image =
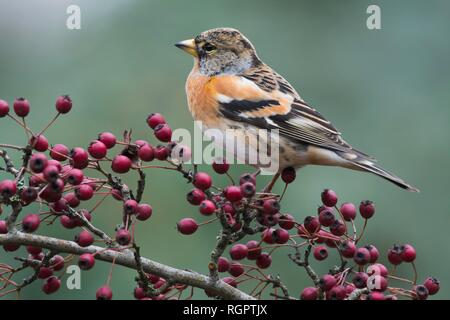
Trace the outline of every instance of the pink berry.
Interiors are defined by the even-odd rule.
[[[330,231],[333,235],[337,236],[341,236],[345,234],[346,230],[346,226],[344,222],[340,220],[335,220],[335,221],[330,227]]]
[[[241,191],[240,187],[236,186],[228,186],[224,191],[225,198],[229,201],[232,202],[237,202],[241,200],[243,196],[241,192]]]
[[[74,241],[80,246],[82,247],[86,247],[92,245],[93,241],[94,243],[94,238],[91,233],[85,230],[83,230],[77,235],[76,236]]]
[[[296,172],[294,168],[292,167],[288,167],[282,170],[281,177],[284,183],[289,184],[293,182],[295,180],[296,176]]]
[[[374,275],[368,278],[367,288],[368,287],[371,291],[378,291],[383,292],[387,289],[388,285],[388,282],[386,278],[380,275]]]
[[[88,151],[91,156],[96,159],[103,159],[106,155],[108,150],[106,146],[103,142],[96,140],[92,142],[91,143],[88,148]]]
[[[387,277],[389,273],[387,267],[380,263],[376,263],[371,265],[367,267],[367,273],[370,275],[377,274],[382,276],[383,277]]]
[[[40,279],[45,279],[53,275],[53,272],[51,268],[45,267],[40,267],[38,271],[37,276]]]
[[[240,244],[236,244],[232,246],[230,250],[230,255],[233,260],[241,260],[247,257],[248,251],[248,249],[246,245]]]
[[[371,245],[366,245],[365,248],[369,251],[370,255],[370,259],[369,261],[370,263],[374,263],[378,260],[379,256],[379,252],[377,248],[375,246]]]
[[[284,215],[280,215],[278,222],[279,226],[284,229],[287,230],[291,230],[295,225],[295,220],[293,216],[289,214],[282,214]]]
[[[136,213],[139,205],[135,200],[130,199],[130,200],[125,201],[123,205],[124,213],[128,215],[131,215]]]
[[[200,213],[207,216],[212,215],[216,210],[216,206],[213,201],[207,200],[205,200],[201,202],[199,208]]]
[[[277,244],[284,244],[288,242],[290,238],[289,232],[287,230],[283,229],[277,229],[273,232],[273,236]]]
[[[73,218],[72,220],[69,216],[65,215],[61,215],[63,216],[60,216],[60,222],[63,227],[67,229],[72,229],[76,227],[76,223],[75,222]]]
[[[304,226],[307,231],[311,233],[313,233],[317,232],[320,228],[320,222],[318,218],[314,216],[307,216],[304,220]]]
[[[29,142],[29,143],[35,150],[40,152],[44,152],[48,149],[49,145],[48,141],[46,137],[42,135],[37,136],[39,137],[32,137]]]
[[[189,235],[194,233],[198,228],[198,224],[194,219],[190,218],[182,218],[177,224],[177,228],[179,232],[185,235]]]
[[[139,204],[137,208],[136,219],[141,220],[139,221],[144,221],[150,218],[152,214],[152,207],[148,204]]]
[[[59,174],[60,172],[56,166],[52,165],[48,165],[44,170],[43,172],[44,178],[45,178],[47,182],[54,182],[59,178]]]
[[[278,213],[280,209],[280,203],[275,199],[267,199],[269,200],[264,200],[263,205],[263,210],[265,214],[273,215],[274,214]]]
[[[17,191],[17,185],[15,181],[11,180],[4,180],[0,182],[0,196],[5,199],[8,199],[15,195]]]
[[[93,254],[87,253],[83,253],[78,259],[78,266],[79,266],[81,270],[88,270],[93,268],[95,264],[95,258]]]
[[[264,230],[262,234],[262,241],[268,244],[274,244],[275,242],[275,238],[273,234],[275,230],[271,228],[267,228],[269,229]]]
[[[332,300],[344,300],[347,294],[346,289],[343,285],[338,285],[331,288],[331,290],[327,292],[327,299]]]
[[[93,197],[94,193],[94,191],[90,185],[86,184],[80,184],[82,185],[78,185],[75,190],[75,194],[78,199],[82,201],[86,201],[91,199]]]
[[[225,272],[229,270],[230,264],[228,260],[224,257],[219,257],[217,265],[217,268],[218,272]]]
[[[324,246],[318,246],[314,248],[313,254],[316,260],[320,261],[325,260],[328,256],[328,249]]]
[[[432,277],[428,277],[425,281],[423,285],[427,288],[430,295],[434,295],[435,294],[439,291],[440,287],[440,283],[437,279]]]
[[[135,298],[135,299],[139,300],[143,299],[147,297],[144,289],[140,287],[136,287],[133,292],[133,294]]]
[[[10,109],[8,103],[4,100],[0,99],[0,118],[2,118],[8,115]]]
[[[30,164],[30,169],[35,173],[40,173],[44,170],[48,163],[47,157],[44,154],[40,153],[36,153],[38,154],[34,154],[30,157],[29,166]]]
[[[272,258],[271,257],[268,253],[262,252],[257,258],[256,260],[256,264],[259,268],[264,269],[265,269],[269,268],[272,262]]]
[[[352,203],[345,203],[341,205],[340,210],[341,213],[344,219],[344,220],[349,221],[354,220],[356,217],[357,211],[355,205]]]
[[[129,171],[132,165],[132,161],[127,157],[122,155],[118,155],[113,159],[111,167],[114,172],[117,173],[121,174],[126,173]]]
[[[138,151],[138,156],[140,160],[147,162],[153,161],[155,157],[155,154],[154,149],[151,145],[147,144],[142,146],[141,146]]]
[[[349,240],[346,240],[339,245],[339,249],[343,257],[348,258],[353,258],[353,257],[355,254],[356,250],[356,246],[354,242]]]
[[[206,199],[206,195],[205,194],[202,190],[198,189],[194,189],[188,193],[186,197],[187,201],[193,205],[199,205],[202,201]]]
[[[161,161],[162,161],[166,160],[169,156],[170,155],[170,151],[166,146],[158,145],[154,150],[154,152],[155,158]]]
[[[230,277],[226,277],[221,280],[231,286],[236,288],[237,286],[237,282],[233,279],[235,278]]]
[[[401,256],[401,257],[404,262],[412,262],[415,260],[416,256],[416,250],[411,245],[407,244],[405,244],[402,249]]]
[[[231,276],[238,277],[241,275],[245,272],[244,268],[241,263],[235,261],[230,263],[228,272],[229,272]]]
[[[169,142],[171,139],[172,135],[172,131],[170,127],[166,124],[159,124],[154,128],[154,132],[155,136],[159,141],[164,142]]]
[[[413,289],[414,292],[417,298],[417,299],[421,300],[425,300],[428,298],[429,294],[429,292],[426,286],[422,285],[416,285]]]
[[[362,217],[366,219],[368,219],[372,217],[374,215],[375,211],[375,207],[372,201],[367,200],[361,202],[359,207],[359,211]]]
[[[51,266],[53,270],[58,271],[63,269],[65,264],[64,258],[63,257],[59,255],[54,255],[50,260],[50,266]]]
[[[386,296],[381,292],[377,291],[371,291],[367,296],[367,300],[372,300],[379,301],[386,300]]]
[[[213,161],[212,167],[215,172],[219,174],[223,174],[227,173],[230,167],[230,165],[224,160],[226,159],[217,159]]]
[[[0,234],[4,234],[8,233],[8,229],[7,226],[6,221],[2,220],[0,220]]]
[[[70,150],[69,152],[69,148],[62,144],[55,144],[50,150],[50,157],[55,160],[60,161],[64,161],[68,158]]]
[[[13,108],[17,116],[22,117],[22,118],[27,116],[29,114],[30,110],[30,106],[29,101],[24,98],[18,98],[14,100]]]
[[[253,197],[256,191],[256,188],[254,184],[250,182],[243,183],[245,184],[240,185],[241,192],[244,198],[249,198]]]
[[[246,173],[245,173],[240,176],[239,184],[241,185],[247,182],[249,182],[255,185],[256,187],[256,178],[254,174]]]
[[[64,199],[66,200],[68,205],[72,208],[75,208],[79,206],[80,202],[80,200],[76,197],[75,193],[71,192],[64,195]]]
[[[45,282],[42,287],[43,292],[46,294],[50,294],[55,292],[58,291],[61,285],[61,281],[56,276],[52,276],[48,278],[47,278]]]
[[[62,114],[66,114],[66,113],[70,112],[70,111],[72,107],[72,102],[71,98],[67,95],[62,95],[57,98],[55,106],[57,111]]]
[[[319,285],[322,290],[327,291],[334,287],[335,286],[337,282],[334,276],[329,274],[326,274],[320,278],[319,281]]]
[[[318,296],[318,289],[314,287],[306,287],[308,288],[304,288],[300,296],[301,300],[317,300]]]
[[[87,167],[88,165],[88,159],[89,157],[87,152],[83,148],[77,147],[73,149],[72,149],[70,153],[71,160],[70,161],[73,167],[77,169],[83,169]]]
[[[153,129],[155,129],[158,125],[163,124],[167,123],[166,122],[165,118],[162,115],[158,113],[152,113],[154,114],[150,114],[147,118],[147,124]]]
[[[40,216],[37,214],[27,214],[22,221],[22,227],[23,231],[29,233],[33,232],[37,230],[40,224]]]
[[[328,227],[332,225],[335,221],[335,216],[332,210],[333,209],[325,209],[319,212],[319,220],[320,224],[324,226],[324,227]]]
[[[325,206],[330,207],[334,207],[337,203],[338,199],[337,195],[334,191],[329,189],[325,189],[322,193],[321,196],[322,202]]]
[[[195,174],[193,180],[193,185],[197,188],[204,191],[210,188],[212,184],[212,180],[210,176],[206,173],[202,172],[199,172]]]
[[[257,241],[253,240],[249,240],[246,245],[248,250],[247,257],[250,260],[256,260],[259,255],[261,254],[262,250],[262,249]]]
[[[117,231],[116,236],[115,238],[118,244],[122,246],[125,246],[129,244],[131,240],[131,236],[128,230],[124,229],[121,229]]]
[[[109,149],[113,148],[116,144],[116,136],[113,134],[109,132],[104,132],[99,134],[98,139],[100,141]]]
[[[370,258],[371,258],[369,250],[363,247],[364,248],[358,248],[355,253],[353,258],[355,262],[359,265],[364,265],[370,262]]]
[[[367,281],[369,277],[366,273],[362,272],[358,272],[353,276],[352,281],[352,282],[356,288],[361,289],[366,287],[367,283]]]
[[[99,300],[111,300],[113,295],[111,288],[108,286],[103,286],[96,291],[96,299]]]
[[[400,264],[403,260],[401,256],[402,251],[401,246],[397,245],[394,245],[393,247],[388,250],[388,259],[391,264],[396,265]]]

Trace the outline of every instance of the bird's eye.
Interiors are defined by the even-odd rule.
[[[205,43],[203,46],[204,51],[207,53],[212,53],[215,49],[216,51],[216,47],[213,45],[209,43]]]

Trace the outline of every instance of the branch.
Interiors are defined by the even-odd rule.
[[[0,235],[0,245],[11,244],[11,243],[23,245],[28,245],[45,248],[57,252],[61,252],[79,255],[86,253],[96,253],[95,257],[99,260],[109,262],[115,261],[116,264],[136,270],[138,269],[135,259],[134,254],[131,250],[124,250],[120,252],[105,249],[101,247],[91,246],[85,248],[78,246],[75,242],[49,237],[24,233],[17,231],[17,232]],[[206,289],[210,292],[225,299],[236,300],[253,300],[254,298],[222,281],[211,282],[209,277],[204,275],[174,268],[145,258],[141,258],[141,265],[144,272],[151,273],[164,278],[169,279],[175,283],[185,284],[191,286]]]

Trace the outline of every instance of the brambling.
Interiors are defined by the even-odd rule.
[[[334,126],[317,111],[305,102],[287,81],[259,58],[252,43],[239,31],[231,28],[218,28],[203,32],[193,39],[178,42],[176,46],[194,57],[194,65],[187,79],[186,88],[189,109],[195,120],[200,121],[207,128],[212,128],[224,131],[229,128],[243,128],[246,132],[257,129],[278,130],[280,139],[279,146],[279,170],[275,177],[286,167],[300,168],[306,165],[317,165],[336,166],[373,173],[407,190],[416,192],[420,191],[397,176],[385,170],[375,163],[375,159],[355,149],[343,139]]]

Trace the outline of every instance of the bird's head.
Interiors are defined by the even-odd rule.
[[[242,33],[235,29],[229,28],[218,28],[205,31],[193,39],[178,42],[175,46],[185,51],[194,57],[201,73],[211,76],[221,74],[236,74],[241,72],[260,63],[260,61],[252,44]]]

